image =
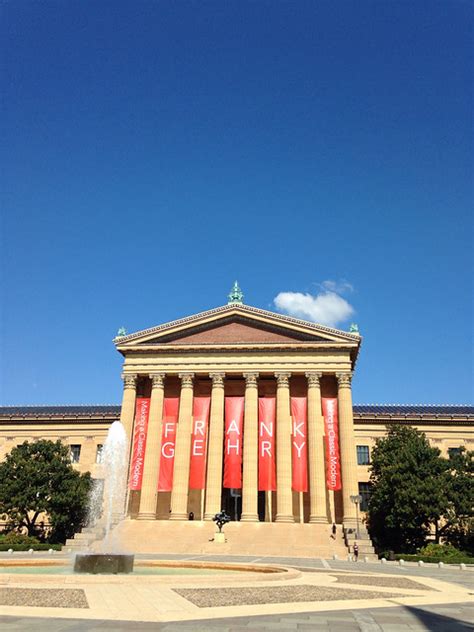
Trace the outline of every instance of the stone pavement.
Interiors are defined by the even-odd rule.
[[[474,612],[474,569],[461,570],[457,568],[387,564],[301,558],[265,558],[253,556],[207,556],[159,555],[153,556],[138,556],[139,559],[161,559],[267,563],[297,569],[300,573],[287,581],[257,581],[251,577],[245,582],[241,579],[237,584],[231,579],[189,577],[178,581],[175,576],[148,583],[147,578],[135,577],[133,581],[102,576],[97,581],[68,576],[64,580],[56,579],[56,589],[83,587],[89,602],[89,609],[46,608],[0,606],[0,631],[35,630],[49,632],[93,632],[103,630],[221,630],[316,630],[350,632],[389,632],[415,630],[463,631],[473,630]],[[33,588],[35,584],[55,588],[53,577],[42,581],[38,576],[26,582],[24,587]],[[6,591],[14,584],[0,574],[0,582]],[[15,588],[22,584],[18,575],[14,582]],[[229,606],[225,602],[226,590],[229,596]],[[216,602],[217,589],[221,600]]]
[[[474,629],[474,603],[447,604],[427,607],[400,607],[314,613],[304,613],[264,616],[228,618],[194,621],[162,623],[155,623],[130,621],[50,619],[27,617],[0,617],[0,630],[8,632],[17,632],[31,630],[38,632],[126,632],[135,631],[140,632],[155,631],[166,632],[191,631],[196,632],[218,630],[222,632],[234,632],[254,630],[277,630],[281,632],[297,630],[312,630],[316,632],[407,632],[413,631],[466,632]]]

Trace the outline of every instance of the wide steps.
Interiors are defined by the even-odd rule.
[[[227,542],[223,543],[213,542],[216,527],[213,522],[189,521],[173,521],[139,520],[125,519],[114,530],[114,540],[120,542],[124,550],[141,553],[221,554],[238,555],[256,555],[316,557],[329,558],[336,554],[341,560],[347,557],[347,548],[339,533],[335,541],[331,537],[331,525],[311,524],[291,524],[256,522],[232,522],[223,527]],[[91,549],[98,549],[101,542],[92,542]]]

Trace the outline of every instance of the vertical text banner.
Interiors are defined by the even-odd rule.
[[[207,440],[210,404],[210,397],[195,397],[193,403],[193,421],[191,443],[189,489],[205,489],[206,458],[207,450]]]
[[[171,491],[172,489],[176,435],[178,419],[179,405],[179,398],[164,398],[164,408],[162,426],[162,439],[160,461],[160,471],[159,476],[158,491]]]
[[[322,403],[325,429],[326,465],[326,478],[327,490],[341,490],[340,456],[339,449],[338,422],[338,405],[337,398],[322,398]]]
[[[276,399],[273,397],[259,397],[259,424],[258,467],[258,487],[259,491],[276,491],[275,454],[275,439]]]
[[[136,404],[133,447],[130,474],[130,482],[129,484],[130,490],[140,490],[142,485],[143,471],[146,446],[148,422],[149,416],[150,398],[136,398]]]
[[[303,492],[308,492],[307,459],[307,397],[291,397],[292,435],[292,491]]]
[[[242,485],[242,451],[243,439],[244,397],[225,397],[225,428],[224,451],[224,472],[223,487],[228,488],[241,489]]]

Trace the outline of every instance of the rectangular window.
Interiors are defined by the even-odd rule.
[[[81,445],[75,444],[74,444],[70,446],[70,452],[71,462],[74,463],[79,463],[81,450]]]
[[[103,446],[102,444],[98,444],[96,450],[96,463],[100,464],[101,462],[102,464],[103,452]]]
[[[357,461],[358,465],[367,465],[370,463],[369,454],[369,446],[363,445],[357,445]]]
[[[457,456],[461,453],[461,448],[457,447],[450,447],[452,448],[448,448],[448,457],[451,459]]]
[[[367,511],[368,509],[368,503],[369,501],[371,488],[370,483],[360,483],[358,484],[359,490],[359,494],[361,495],[362,499],[360,505],[361,512],[362,511]]]

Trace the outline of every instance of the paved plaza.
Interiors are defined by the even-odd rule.
[[[203,562],[225,562],[249,565],[246,571],[223,573],[215,569],[208,575],[145,575],[139,576],[29,575],[0,574],[0,631],[32,630],[55,632],[88,632],[104,630],[307,630],[381,632],[405,630],[474,630],[474,570],[445,567],[387,564],[301,558],[215,556],[137,555],[137,562],[150,562],[154,559],[191,562],[197,565]],[[252,571],[252,564],[289,569],[283,573],[259,574]],[[15,559],[28,559],[27,555],[15,554]],[[53,560],[65,560],[59,553]],[[2,554],[1,561],[9,558]]]

